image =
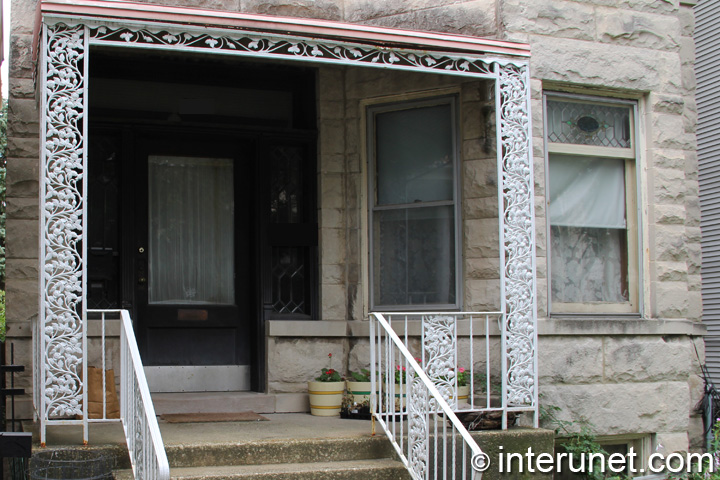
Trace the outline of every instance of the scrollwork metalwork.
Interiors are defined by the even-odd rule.
[[[56,25],[47,28],[43,109],[45,117],[42,172],[44,177],[42,196],[44,248],[43,283],[43,346],[45,367],[42,381],[44,390],[45,410],[42,414],[47,417],[61,417],[82,414],[83,323],[81,312],[82,300],[82,254],[80,250],[83,231],[82,220],[83,200],[83,160],[84,74],[82,68],[85,51],[83,26],[75,27]]]
[[[428,450],[429,432],[427,417],[430,408],[429,401],[430,396],[426,386],[419,377],[414,377],[410,383],[410,391],[408,401],[408,457],[410,468],[415,478],[422,479],[426,478],[429,462]]]
[[[266,37],[255,34],[250,36],[213,35],[203,32],[171,32],[167,30],[132,29],[128,27],[114,28],[104,26],[90,28],[90,35],[94,42],[136,44],[151,46],[216,51],[257,56],[265,56],[348,63],[369,66],[389,66],[394,68],[417,69],[439,73],[457,73],[492,76],[491,67],[487,62],[476,58],[453,57],[445,55],[432,55],[426,52],[410,52],[398,49],[382,48],[299,39]]]
[[[423,335],[423,367],[425,372],[434,383],[445,400],[451,407],[455,408],[457,403],[457,397],[455,393],[456,374],[455,370],[457,361],[457,350],[455,328],[455,317],[448,315],[428,315],[423,317],[422,323]]]
[[[500,94],[500,132],[502,153],[503,225],[505,265],[506,335],[507,386],[508,404],[515,406],[535,406],[536,392],[535,357],[536,353],[535,288],[535,264],[533,172],[530,144],[529,85],[527,66],[499,65],[498,87]]]

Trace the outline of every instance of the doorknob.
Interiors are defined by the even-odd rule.
[[[142,277],[138,278],[138,283],[139,285],[143,285],[147,283],[147,279],[145,277]]]

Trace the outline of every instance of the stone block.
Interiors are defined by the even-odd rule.
[[[13,78],[9,86],[9,96],[14,98],[33,99],[35,98],[35,85],[33,79],[19,78]]]
[[[316,18],[328,20],[342,20],[342,3],[332,0],[240,0],[241,11],[247,13],[255,13],[289,17]]]
[[[496,159],[494,138],[491,134],[477,138],[462,140],[462,159],[465,161],[469,161],[485,159],[492,161]]]
[[[666,381],[686,381],[690,372],[691,358],[691,343],[684,339],[664,339],[660,337],[610,337],[605,339],[604,356],[604,374],[607,382],[624,383]]]
[[[685,97],[678,95],[651,94],[652,110],[655,112],[678,115],[681,115],[685,106]]]
[[[333,228],[322,228],[320,231],[320,264],[343,264],[346,260],[346,241],[345,230]]]
[[[370,369],[370,347],[369,340],[364,338],[352,339],[348,360],[348,370],[359,372],[362,369]]]
[[[685,174],[682,170],[662,168],[655,168],[650,171],[653,189],[651,190],[656,204],[684,204],[687,183],[685,180]]]
[[[320,175],[319,179],[321,192],[320,201],[322,208],[336,208],[345,204],[344,187],[344,175],[337,173],[327,173]]]
[[[343,155],[345,150],[345,130],[343,120],[335,119],[322,119],[320,123],[320,154],[324,156],[327,155]]]
[[[499,208],[497,196],[493,197],[473,198],[467,198],[462,202],[463,219],[467,220],[485,218],[493,218],[497,221],[499,214]]]
[[[5,60],[9,62],[9,76],[11,84],[14,78],[21,78],[32,79],[34,67],[32,57],[32,34],[14,34],[10,36],[10,54],[8,59]]]
[[[239,6],[240,0],[159,0],[139,0],[142,2],[150,3],[173,6],[182,6],[225,11],[239,11]]]
[[[6,229],[6,254],[8,258],[18,258],[33,259],[38,258],[39,238],[39,229],[38,222],[34,220],[24,220],[14,219],[7,222]]]
[[[687,295],[688,299],[688,303],[687,318],[694,321],[700,321],[702,317],[702,296],[700,291],[688,291]]]
[[[39,284],[37,280],[25,280],[19,279],[6,283],[6,315],[8,326],[13,323],[22,322],[29,322],[38,315],[39,301]]]
[[[497,181],[497,167],[494,159],[487,159],[483,160],[478,160],[466,161],[462,163],[464,173],[463,178],[463,193],[467,198],[490,197],[497,197],[498,192]]]
[[[688,428],[688,419],[689,391],[687,382],[653,382],[649,383],[564,385],[540,384],[540,391],[543,404],[560,407],[558,414],[561,420],[574,421],[584,418],[594,425],[594,432],[598,435],[618,435],[642,432],[686,432]]]
[[[399,2],[392,0],[375,1],[371,0],[346,0],[345,5],[345,16],[348,21],[376,25],[399,28],[410,28],[425,31],[456,33],[484,37],[497,35],[496,9],[494,0],[480,0],[459,2],[446,0],[435,1],[429,0],[414,0]]]
[[[276,385],[274,391],[291,392],[298,392],[307,391],[307,382],[313,380],[320,375],[322,368],[332,368],[344,373],[344,362],[345,354],[344,339],[316,338],[294,338],[277,337],[268,339],[268,381]],[[332,353],[332,358],[327,357]]]
[[[692,8],[686,7],[681,7],[678,12],[677,17],[680,23],[681,31],[681,35],[690,37],[694,35],[695,22],[695,16]]]
[[[654,210],[655,221],[657,224],[678,225],[684,225],[686,221],[686,210],[684,205],[655,205]]]
[[[7,152],[8,156],[18,158],[29,158],[38,159],[40,156],[40,146],[39,139],[36,137],[27,138],[15,137],[8,137]]]
[[[343,265],[324,264],[320,266],[321,274],[320,280],[322,284],[343,284],[345,279],[345,266]]]
[[[319,112],[321,120],[336,119],[343,119],[345,116],[345,103],[342,99],[340,100],[333,100],[322,98],[318,101],[319,107]]]
[[[676,51],[680,48],[681,35],[680,26],[677,20],[674,16],[635,12],[613,8],[598,8],[596,12],[597,18],[597,39],[602,42],[657,50]]]
[[[687,288],[686,284],[682,282],[653,282],[652,284],[656,293],[656,314],[657,318],[686,318],[688,314],[689,302]]]
[[[6,261],[6,278],[13,281],[18,280],[32,280],[37,282],[39,278],[39,259],[22,259],[8,258]]]
[[[686,201],[685,212],[686,210],[686,219],[685,223],[686,227],[694,227],[696,228],[700,226],[700,218],[701,214],[700,205],[698,197],[689,197]],[[690,241],[692,240],[689,236],[688,239]]]
[[[590,382],[600,383],[603,378],[603,343],[601,338],[597,337],[540,337],[538,348],[539,357],[538,361],[539,371],[539,380],[541,384],[592,383]]]
[[[688,287],[688,291],[700,291],[701,289],[701,279],[702,279],[701,275],[688,275],[687,282]]]
[[[347,315],[346,312],[346,293],[344,285],[327,285],[323,284],[321,287],[320,297],[321,315],[322,320],[345,320]]]
[[[688,432],[657,432],[655,440],[656,445],[662,445],[662,449],[658,448],[658,452],[666,456],[674,452],[687,452],[689,445]]]
[[[499,258],[499,228],[497,219],[477,219],[465,221],[464,238],[464,244],[466,247],[466,256],[474,258]]]
[[[318,70],[317,82],[318,84],[319,102],[327,100],[343,100],[345,96],[344,68],[333,66],[324,66]]]
[[[6,210],[7,218],[14,219],[39,219],[39,211],[38,198],[34,197],[9,197],[7,200]]]
[[[654,147],[688,150],[694,148],[694,136],[684,133],[684,129],[683,120],[681,116],[665,114],[657,114],[652,117],[651,137]]]
[[[321,173],[343,173],[345,169],[345,156],[338,154],[329,154],[325,155],[320,155],[320,169]]]
[[[674,149],[656,149],[651,150],[652,165],[656,168],[669,169],[683,169],[686,162],[686,151]]]
[[[685,91],[678,73],[682,70],[678,53],[654,51],[650,56],[647,49],[621,46],[614,44],[580,42],[569,39],[532,36],[533,54],[531,58],[531,67],[534,77],[541,78],[545,81],[556,81],[627,90],[652,91],[682,95]]]
[[[501,296],[499,280],[477,279],[468,279],[465,284],[465,308],[470,311],[496,311],[499,309]]]
[[[38,198],[39,189],[39,180],[38,163],[37,159],[13,158],[9,158],[6,165],[7,171],[6,179],[7,197],[24,198]]]
[[[366,204],[366,201],[362,194],[364,178],[363,175],[354,174],[346,176],[346,183],[345,207],[349,209],[365,208]]]
[[[10,22],[9,26],[12,34],[25,34],[32,35],[34,27],[36,15],[36,6],[39,0],[5,0],[11,2],[11,14],[10,18],[5,20]],[[4,28],[8,28],[7,22]]]
[[[465,270],[467,278],[472,279],[499,279],[500,271],[500,262],[499,258],[465,258]]]
[[[520,32],[576,39],[590,41],[594,40],[593,35],[596,29],[595,21],[596,17],[594,7],[578,2],[566,1],[542,2],[528,2],[520,0],[505,0],[499,3],[501,14],[501,21],[507,30],[515,32]]]
[[[321,209],[319,214],[320,218],[320,228],[344,228],[344,220],[345,210],[337,208],[331,208],[330,207]]]
[[[654,262],[655,270],[654,278],[663,282],[683,282],[687,280],[687,267],[685,262],[669,262],[657,261],[659,262]]]
[[[11,97],[8,102],[8,136],[31,137],[37,137],[39,134],[39,113],[37,109],[37,105],[34,99],[23,99]]]
[[[461,134],[463,140],[469,139],[482,138],[485,136],[485,116],[483,113],[483,105],[479,102],[463,102],[461,106]]]

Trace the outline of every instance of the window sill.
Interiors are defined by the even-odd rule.
[[[650,319],[644,318],[637,314],[614,315],[578,314],[554,314],[549,318],[538,320],[538,334],[542,336],[577,335],[682,335],[701,336],[706,334],[706,326],[701,323],[683,319],[671,320]]]

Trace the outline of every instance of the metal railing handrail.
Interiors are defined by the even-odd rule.
[[[88,313],[99,313],[105,322],[105,315],[111,313],[119,314],[121,322],[120,339],[121,360],[120,377],[121,392],[120,399],[120,415],[125,435],[133,471],[134,478],[145,480],[169,480],[170,476],[169,464],[162,439],[147,381],[138,348],[129,312],[123,309],[111,310],[88,310]],[[150,447],[149,453],[142,447]],[[144,431],[138,433],[138,428]]]
[[[369,314],[374,317],[383,329],[386,335],[390,338],[404,358],[405,362],[414,370],[414,374],[419,378],[430,393],[439,408],[445,416],[459,433],[472,452],[473,458],[484,454],[482,450],[466,428],[460,421],[433,382],[427,375],[397,334],[385,319],[382,313],[372,312]],[[409,469],[409,461],[395,440],[377,411],[378,405],[377,400],[374,404],[373,415],[385,429],[386,433],[405,465]],[[371,351],[371,392],[377,396],[376,379],[377,375],[374,351],[374,323],[370,321]],[[482,476],[481,472],[475,470],[473,478],[479,480]]]

